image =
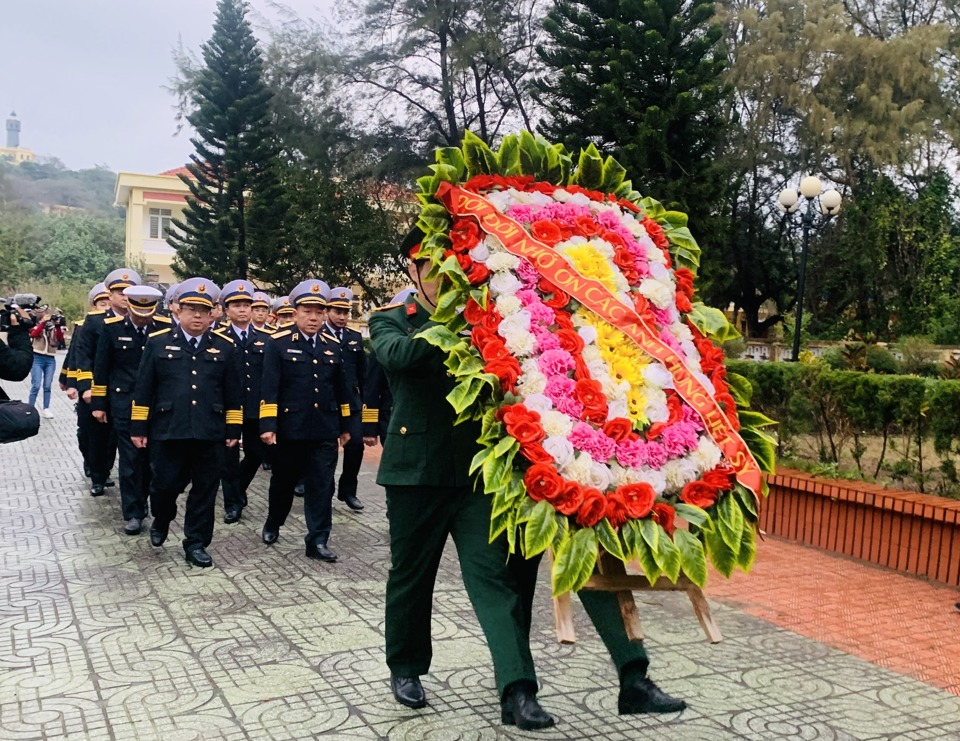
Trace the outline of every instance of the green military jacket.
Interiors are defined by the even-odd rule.
[[[385,372],[393,399],[393,406],[376,483],[383,486],[430,486],[447,487],[472,485],[468,466],[479,448],[479,422],[467,422],[454,426],[455,414],[445,397],[454,387],[453,378],[447,374],[442,351],[415,336],[422,329],[431,326],[430,313],[411,296],[405,304],[386,308],[373,314],[369,323],[371,342],[375,355]]]

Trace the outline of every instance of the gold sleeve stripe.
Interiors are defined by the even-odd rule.
[[[86,380],[93,381],[93,376],[92,371],[77,371],[77,377],[76,375],[77,380],[82,381],[88,381]]]
[[[278,404],[273,404],[261,403],[259,415],[261,419],[266,418],[277,417],[278,411]]]
[[[131,421],[146,421],[149,417],[149,407],[139,406],[135,403],[133,403],[131,409]]]
[[[364,409],[362,412],[362,422],[379,422],[379,409]]]
[[[243,419],[242,410],[227,410],[226,415],[226,423],[232,425],[243,425]]]
[[[103,386],[95,385],[95,384],[91,386],[91,395],[95,397],[105,397],[107,394],[107,389],[105,385]]]
[[[76,379],[78,374],[77,370],[69,369],[65,372],[68,378]]]
[[[340,406],[341,415],[344,417],[349,417],[351,413],[349,404],[344,404]]]

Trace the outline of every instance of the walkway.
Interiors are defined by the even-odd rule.
[[[693,741],[753,740],[960,739],[960,699],[933,684],[957,690],[958,678],[945,675],[945,661],[957,672],[954,595],[918,581],[771,540],[762,546],[757,573],[725,583],[715,578],[708,592],[726,641],[708,645],[682,594],[646,593],[638,601],[652,659],[652,674],[667,691],[687,698],[692,707],[679,717],[617,717],[614,671],[577,605],[578,645],[557,645],[546,583],[539,596],[533,649],[543,685],[541,700],[561,721],[551,732],[525,733],[500,726],[486,648],[459,579],[453,550],[445,555],[436,597],[434,666],[425,682],[431,705],[413,712],[392,702],[383,657],[383,589],[388,561],[383,499],[370,464],[363,471],[361,495],[368,508],[360,515],[336,506],[333,545],[342,560],[332,567],[302,557],[302,514],[298,507],[273,549],[259,542],[267,478],[259,475],[242,523],[218,526],[211,550],[217,568],[195,570],[183,562],[176,525],[166,548],[152,549],[146,535],[130,538],[121,534],[116,491],[96,500],[87,495],[76,452],[70,404],[55,393],[55,421],[44,421],[39,438],[0,447],[0,740],[55,739],[344,739],[475,740],[528,738]],[[844,627],[868,623],[873,641]],[[3,383],[13,396],[27,396],[23,385]],[[941,668],[926,677],[924,666]]]

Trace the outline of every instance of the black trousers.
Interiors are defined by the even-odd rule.
[[[269,490],[269,503],[266,527],[279,528],[284,524],[292,506],[295,486],[302,480],[304,484],[304,509],[307,528],[305,543],[308,548],[328,543],[332,522],[332,501],[334,476],[337,458],[337,440],[289,440],[279,438],[271,453],[272,465],[272,475]]]
[[[162,528],[177,517],[177,496],[192,482],[187,498],[183,526],[183,548],[188,552],[199,547],[207,547],[212,540],[217,492],[226,448],[223,440],[151,440],[149,444],[152,476],[151,507],[154,518],[154,526]]]
[[[117,442],[120,497],[122,518],[128,520],[133,518],[144,519],[151,477],[149,454],[147,450],[135,447],[130,437],[130,419],[114,418],[113,423]]]
[[[358,476],[364,453],[364,448],[359,413],[355,413],[357,424],[351,423],[351,439],[343,448],[343,465],[337,488],[338,499],[344,500],[348,497],[357,495],[358,483]]]
[[[264,460],[265,446],[259,438],[259,418],[244,419],[242,428],[243,456],[241,461],[239,445],[227,449],[222,484],[224,508],[238,507],[242,508],[247,506],[247,489],[255,476],[257,471]]]
[[[75,406],[77,417],[77,433],[78,447],[82,456],[84,467],[92,472],[90,448],[91,432],[91,425],[96,424],[91,412],[90,405],[85,403],[81,400],[77,400]]]
[[[103,485],[107,480],[116,460],[117,454],[117,441],[112,418],[108,413],[108,420],[105,424],[94,420],[91,415],[88,456],[91,472],[91,480],[94,485]],[[91,414],[89,405],[84,404],[86,414]]]

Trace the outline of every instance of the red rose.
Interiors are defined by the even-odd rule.
[[[606,420],[608,410],[607,401],[603,392],[601,382],[591,379],[581,379],[576,382],[573,393],[574,398],[585,406],[581,416],[582,420],[602,425]]]
[[[498,337],[494,336],[489,338],[479,349],[482,357],[485,362],[489,362],[495,360],[508,357],[512,357],[504,342]]]
[[[619,529],[627,520],[629,516],[626,505],[622,496],[618,491],[606,494],[606,503],[605,516],[614,529]]]
[[[593,218],[586,216],[579,216],[575,218],[573,229],[576,235],[588,238],[595,236],[600,232],[600,228]]]
[[[674,274],[677,284],[678,290],[682,292],[689,300],[693,300],[695,291],[694,284],[695,279],[693,273],[688,268],[681,268],[676,270]]]
[[[701,480],[718,490],[727,491],[733,488],[735,479],[734,471],[731,468],[717,467],[703,474]]]
[[[609,420],[605,423],[602,429],[603,433],[617,442],[622,442],[627,439],[633,429],[633,423],[628,419],[620,417]]]
[[[570,516],[576,514],[582,504],[584,497],[584,491],[582,486],[578,483],[574,481],[565,481],[562,488],[554,500],[551,502],[557,511],[564,515]]]
[[[590,380],[591,377],[589,369],[586,362],[581,354],[576,354],[574,357],[575,368],[574,369],[574,379],[578,381],[583,380]]]
[[[451,229],[449,235],[453,250],[458,253],[464,253],[474,248],[480,242],[480,228],[473,219],[463,218],[457,221]]]
[[[583,500],[577,512],[577,523],[584,527],[592,527],[599,523],[604,517],[606,512],[606,498],[597,488],[583,488]]]
[[[717,488],[704,481],[695,481],[685,485],[680,496],[680,500],[688,504],[705,509],[714,504],[716,501],[718,494]]]
[[[669,242],[661,226],[650,218],[644,218],[641,222],[648,235],[658,248],[664,249],[669,247]]]
[[[543,295],[552,294],[551,298],[543,300],[545,304],[554,309],[561,309],[569,303],[569,296],[551,282],[545,278],[540,278],[537,287]]]
[[[611,230],[606,230],[602,233],[601,238],[616,248],[626,248],[626,243],[621,235]]]
[[[525,473],[524,482],[527,492],[531,499],[538,502],[544,499],[552,501],[564,485],[564,481],[551,464],[540,463],[531,466]]]
[[[636,261],[634,256],[624,247],[619,246],[615,248],[614,262],[620,270],[629,284],[633,285],[638,283],[640,279],[639,273],[636,269]]]
[[[730,422],[732,427],[736,430],[740,430],[740,425],[737,413],[736,404],[735,400],[729,392],[725,391],[718,391],[715,397]]]
[[[693,309],[692,303],[685,293],[679,290],[675,291],[675,301],[679,312],[684,313],[690,313]]]
[[[496,336],[496,332],[492,332],[481,324],[480,324],[473,327],[471,331],[471,341],[473,345],[479,349],[483,347],[490,339]]]
[[[656,492],[650,484],[643,482],[619,486],[616,491],[621,496],[627,513],[630,518],[639,519],[646,517],[651,513],[656,499]]]
[[[540,219],[532,223],[529,228],[530,233],[533,238],[552,247],[562,240],[563,236],[560,226],[552,220]]]
[[[672,536],[675,530],[675,510],[671,505],[664,503],[657,503],[653,505],[652,516],[654,521],[661,525],[668,534]]]
[[[464,308],[463,315],[464,319],[471,325],[476,325],[480,323],[485,315],[486,311],[483,307],[471,297],[469,297]]]
[[[474,263],[471,257],[467,254],[453,252],[456,256],[457,261],[464,273],[468,273]]]
[[[538,441],[533,443],[521,444],[520,453],[530,462],[536,464],[544,464],[546,463],[553,464],[555,460]]]
[[[471,285],[477,285],[481,284],[489,278],[489,269],[483,263],[477,262],[473,262],[469,270],[466,271],[466,276]]]
[[[544,439],[545,432],[540,422],[540,414],[530,410],[521,404],[507,405],[501,409],[501,418],[508,434],[518,440],[522,446],[526,444],[537,443]]]
[[[485,329],[494,334],[496,333],[501,322],[502,318],[496,308],[494,307],[488,310],[481,321],[481,325]]]
[[[554,324],[561,329],[567,329],[575,332],[570,313],[565,311],[554,310]]]
[[[491,361],[486,364],[484,369],[486,373],[491,373],[499,379],[502,389],[506,391],[515,392],[516,388],[516,384],[521,374],[521,368],[519,363],[515,357],[503,357]]]
[[[574,355],[581,353],[585,346],[583,340],[575,330],[563,328],[558,330],[554,333],[560,344],[561,348]]]

